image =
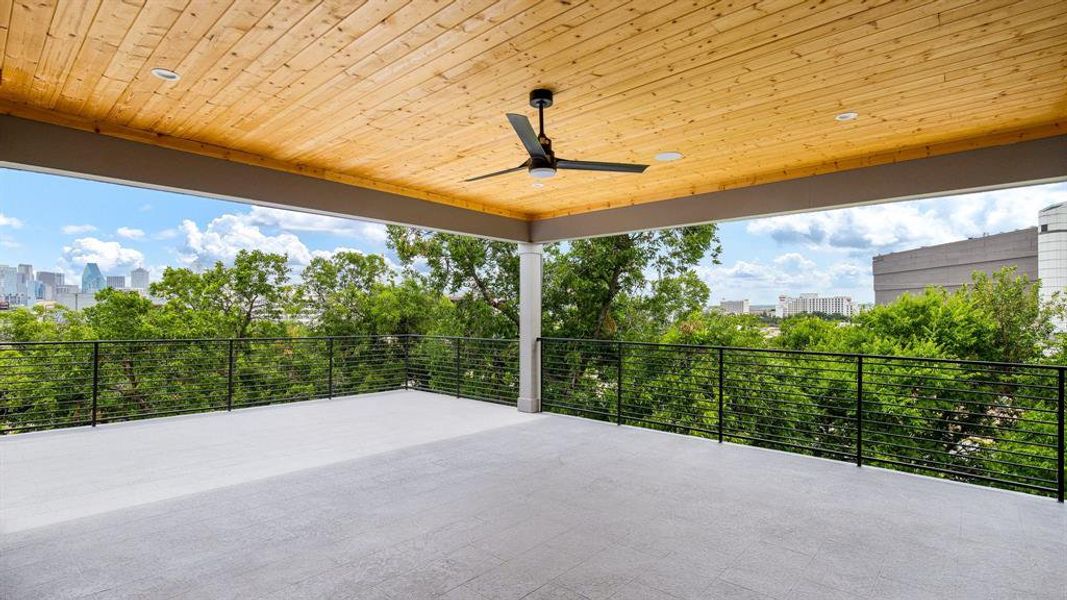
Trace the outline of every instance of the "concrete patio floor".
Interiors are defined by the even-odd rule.
[[[223,598],[494,599],[637,599],[1064,598],[1067,593],[1067,519],[1064,507],[1053,500],[752,448],[555,415],[524,415],[512,408],[424,393],[402,391],[338,399],[0,438],[0,598]]]

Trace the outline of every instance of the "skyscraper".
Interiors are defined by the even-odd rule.
[[[107,282],[96,263],[87,263],[82,274],[82,286],[81,288],[83,293],[94,293],[107,287]]]
[[[134,289],[146,290],[149,286],[149,271],[140,267],[131,271],[130,276],[130,287]]]
[[[18,272],[16,268],[6,265],[0,265],[0,296],[16,293],[17,285],[17,276]]]
[[[110,275],[106,277],[106,285],[111,288],[118,289],[126,289],[126,280],[125,276],[121,275],[114,276]]]

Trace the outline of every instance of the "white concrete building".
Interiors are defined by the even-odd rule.
[[[856,314],[858,306],[854,304],[850,296],[838,296],[822,297],[814,293],[806,293],[797,297],[779,296],[779,301],[775,313],[777,317],[784,318],[799,314],[820,313],[850,317]]]
[[[749,299],[733,300],[729,300],[723,299],[720,303],[720,311],[727,314],[750,314],[750,304]]]

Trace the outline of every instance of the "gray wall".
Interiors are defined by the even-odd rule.
[[[992,272],[1006,266],[1016,266],[1019,275],[1025,274],[1034,280],[1038,277],[1038,235],[1036,227],[999,234],[872,257],[874,280],[875,303],[886,304],[906,292],[921,293],[926,287],[938,286],[952,291],[970,282],[974,271]]]

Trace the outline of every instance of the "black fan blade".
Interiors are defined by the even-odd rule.
[[[523,115],[508,113],[507,117],[517,135],[531,157],[547,160],[549,159],[539,141],[538,136],[532,127],[527,117]]]
[[[493,177],[518,171],[523,170],[527,168],[527,163],[523,163],[523,164],[516,167],[495,172],[487,174],[464,180],[464,182],[471,182],[484,179]]]
[[[558,169],[581,170],[614,172],[637,173],[643,173],[648,167],[648,165],[618,163],[568,160],[559,159],[556,165]]]

